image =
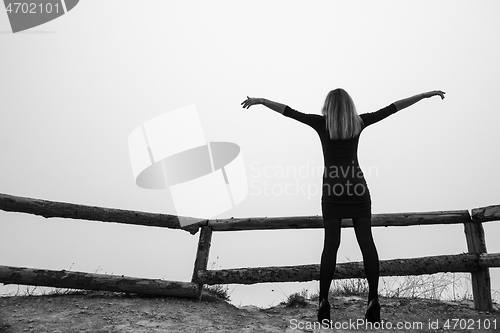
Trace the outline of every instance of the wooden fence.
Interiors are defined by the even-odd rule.
[[[0,266],[0,283],[43,286],[80,289],[102,290],[194,298],[199,298],[204,284],[251,284],[267,282],[291,282],[319,280],[319,264],[309,265],[208,270],[207,266],[212,235],[214,231],[259,230],[322,228],[322,216],[258,218],[239,218],[206,220],[191,218],[193,223],[182,228],[177,216],[89,206],[43,200],[0,194],[0,210],[40,215],[46,218],[53,217],[118,223],[179,229],[195,234],[201,229],[191,282],[169,281],[67,271],[56,271],[18,267]],[[482,223],[500,220],[500,205],[472,209],[472,215],[468,210],[383,214],[374,214],[372,218],[372,226],[377,227],[446,224],[463,224],[468,253],[380,261],[380,276],[399,276],[429,274],[441,272],[471,272],[473,295],[475,308],[479,310],[492,310],[493,306],[491,295],[489,267],[500,267],[500,253],[487,253]],[[335,279],[364,277],[364,271],[362,262],[351,262],[337,264]],[[341,223],[344,228],[352,227],[352,220],[346,219]]]

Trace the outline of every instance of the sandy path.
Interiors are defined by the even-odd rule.
[[[366,326],[354,326],[363,315],[365,307],[364,297],[353,296],[335,298],[332,303],[332,316],[338,329],[320,329],[313,327],[317,309],[315,301],[303,307],[293,307],[277,306],[266,310],[250,306],[239,308],[222,301],[212,302],[170,298],[134,297],[108,293],[91,293],[86,295],[7,297],[0,298],[0,333],[33,332],[135,332],[309,332],[323,331],[334,332],[345,332],[366,331]],[[486,313],[473,310],[470,302],[458,303],[446,303],[437,301],[398,299],[381,299],[382,307],[382,318],[391,323],[392,329],[376,330],[382,332],[500,332],[500,313],[496,311]],[[398,322],[414,325],[422,322],[422,329],[394,329]],[[450,326],[446,328],[446,320],[455,318],[461,320],[453,327],[454,322],[449,321]],[[429,327],[430,323],[438,323],[438,328]],[[483,327],[489,323],[489,331]],[[496,319],[496,331],[493,326]]]

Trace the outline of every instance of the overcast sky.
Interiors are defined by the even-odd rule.
[[[500,139],[497,95],[500,88],[499,1],[166,1],[106,1],[86,0],[62,17],[21,33],[12,34],[5,10],[0,11],[0,193],[97,206],[166,213],[176,213],[168,191],[142,189],[135,185],[128,148],[128,137],[134,128],[157,116],[188,105],[196,105],[206,140],[238,143],[246,168],[249,192],[244,202],[217,217],[320,215],[320,193],[322,157],[319,139],[313,129],[260,106],[243,110],[240,105],[247,95],[279,101],[303,112],[319,114],[327,92],[341,86],[352,95],[359,113],[375,111],[399,99],[436,88],[447,92],[444,102],[436,97],[421,102],[367,129],[360,138],[359,157],[371,191],[373,213],[457,210],[500,204],[498,143]],[[52,219],[0,211],[0,264],[4,265],[115,274],[190,281],[198,237],[184,231],[62,219]],[[293,265],[319,263],[323,235],[321,230],[214,233],[210,258],[216,268]],[[374,235],[381,259],[460,253],[467,251],[462,225],[374,229]],[[230,287],[235,303],[266,305],[276,303],[299,287],[295,284]],[[352,230],[344,230],[338,261],[362,259]],[[484,223],[488,252],[500,252],[499,222]],[[491,269],[494,288],[500,289],[499,269]],[[318,282],[302,284],[315,293]],[[307,175],[296,176],[291,170],[307,170]],[[283,193],[285,186],[296,191]]]

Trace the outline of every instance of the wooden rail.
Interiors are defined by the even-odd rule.
[[[215,231],[263,230],[280,229],[298,229],[323,228],[323,223],[322,216],[295,216],[293,217],[274,217],[252,218],[237,218],[208,220],[208,225]],[[456,224],[472,221],[467,210],[461,210],[459,211],[447,211],[403,213],[373,214],[372,219],[372,226],[377,227],[423,225],[446,224]],[[353,227],[353,223],[351,219],[342,219],[342,227]]]
[[[416,258],[384,260],[380,260],[380,276],[400,276],[430,274],[442,272],[476,272],[485,267],[500,267],[500,254],[491,255],[485,254],[480,255],[465,253],[464,254],[435,256]],[[197,281],[201,283],[210,285],[217,284],[252,284],[266,282],[302,282],[314,280],[319,280],[320,265],[307,265],[272,267],[240,268],[235,269],[211,270],[198,271]],[[337,263],[334,279],[341,279],[365,277],[363,262]]]
[[[199,284],[190,282],[168,281],[157,279],[146,279],[113,275],[76,272],[63,270],[59,271],[48,270],[18,267],[0,266],[0,281],[5,284],[15,284],[44,286],[60,288],[96,290],[135,293],[153,295],[172,296],[194,298],[199,294]]]
[[[200,225],[206,225],[206,220],[191,218],[186,219],[192,219],[193,223],[186,227],[181,227],[178,216],[165,214],[160,214],[136,211],[109,208],[90,206],[68,203],[51,201],[15,196],[4,194],[0,194],[0,209],[6,211],[19,212],[42,216],[46,218],[51,218],[55,217],[62,218],[108,222],[156,227],[162,227],[185,230],[193,234],[197,232]]]
[[[226,284],[230,283],[247,284],[271,282],[311,281],[319,279],[319,265],[245,268],[218,270],[207,270],[211,242],[213,231],[232,231],[322,228],[322,216],[270,217],[254,218],[204,219],[183,217],[184,221],[191,220],[192,224],[182,227],[178,216],[73,204],[0,194],[0,210],[25,213],[47,217],[57,217],[170,228],[184,230],[194,234],[201,228],[196,258],[191,282],[170,281],[64,271],[52,271],[27,268],[0,266],[0,283],[9,284],[21,284],[69,288],[107,290],[183,297],[200,298],[203,284]],[[403,259],[384,260],[380,262],[380,276],[393,276],[431,274],[441,272],[471,272],[475,308],[479,310],[492,310],[492,305],[489,267],[500,267],[500,253],[487,253],[482,222],[500,221],[500,205],[472,209],[472,215],[468,210],[377,214],[372,215],[372,226],[376,227],[448,224],[463,224],[468,252],[462,254]],[[364,270],[361,262],[338,264],[334,278],[339,279],[345,278],[364,277]],[[344,228],[352,227],[352,220],[346,219],[341,222]]]

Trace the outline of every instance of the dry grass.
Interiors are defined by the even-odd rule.
[[[442,301],[452,301],[473,300],[471,285],[470,275],[466,273],[438,273],[440,274],[396,277],[381,277],[379,287],[379,295],[383,297],[396,298],[418,299],[416,298]],[[366,279],[358,278],[353,279],[333,280],[329,294],[332,297],[341,296],[364,295],[368,295],[368,285]],[[319,293],[311,293],[306,288],[301,291],[288,295],[286,301],[281,303],[289,307],[305,305],[305,300],[317,301],[319,297]],[[492,290],[492,297],[495,302],[500,296],[500,291],[496,290]]]

